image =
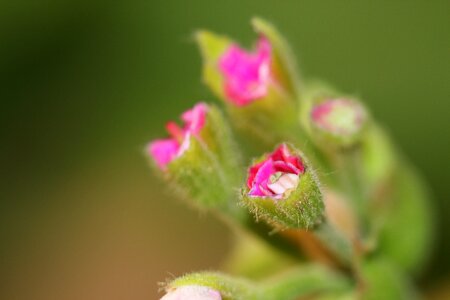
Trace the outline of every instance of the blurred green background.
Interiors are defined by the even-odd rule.
[[[142,154],[142,148],[148,140],[164,134],[163,123],[199,100],[215,101],[200,81],[200,58],[192,38],[194,29],[205,27],[234,37],[249,46],[254,36],[249,25],[250,17],[257,15],[274,22],[287,37],[298,56],[304,75],[324,78],[346,92],[360,94],[372,109],[373,115],[389,129],[393,137],[430,183],[435,200],[438,223],[437,242],[432,260],[421,281],[424,288],[430,290],[445,286],[450,271],[450,209],[448,200],[450,81],[450,5],[448,0],[324,1],[171,1],[4,1],[0,2],[0,133],[1,196],[0,207],[0,298],[8,299],[157,299],[158,281],[187,271],[217,268],[230,246],[230,236],[226,228],[211,217],[191,211],[165,191],[151,173]]]

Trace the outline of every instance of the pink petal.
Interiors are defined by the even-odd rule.
[[[231,101],[238,106],[242,106],[250,103],[257,99],[264,97],[267,93],[270,76],[271,50],[271,46],[267,39],[261,38],[258,43],[256,53],[250,53],[242,49],[238,45],[232,44],[219,60],[219,68],[224,76],[225,80],[224,88],[226,94]]]
[[[289,173],[296,174],[296,175],[300,174],[300,171],[295,165],[288,162],[282,161],[275,161],[274,163],[274,167],[277,172]]]
[[[152,157],[159,167],[160,169],[164,170],[169,163],[176,157],[180,147],[178,142],[174,139],[158,139],[160,140],[155,140],[150,143],[148,147],[148,152]]]
[[[184,129],[185,131],[189,131],[190,133],[195,135],[199,133],[203,127],[205,123],[207,110],[208,109],[206,104],[204,103],[198,103],[191,109],[186,111],[182,114],[181,118],[185,123]]]
[[[250,190],[252,186],[257,173],[260,168],[264,163],[265,162],[261,162],[254,165],[249,168],[249,175],[247,181],[247,186]]]
[[[253,196],[268,196],[273,193],[268,192],[268,188],[267,187],[268,181],[271,175],[275,173],[276,171],[274,168],[272,159],[269,158],[268,160],[264,161],[264,162],[258,170],[256,175],[253,181],[251,190],[249,191],[248,195]]]
[[[281,171],[286,170],[286,172],[294,173],[296,174],[303,173],[304,171],[304,166],[299,157],[291,154],[289,149],[286,144],[281,144],[273,153],[271,156],[274,161],[278,161],[283,162],[286,164],[277,163],[277,165],[280,169],[277,171]]]

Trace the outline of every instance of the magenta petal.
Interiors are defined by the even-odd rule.
[[[270,44],[265,38],[261,38],[258,45],[256,53],[249,53],[234,44],[230,46],[226,52],[222,56],[219,61],[219,67],[225,79],[224,89],[226,94],[234,104],[240,106],[248,104],[257,99],[264,97],[267,93],[270,76],[271,48]]]
[[[198,134],[201,130],[203,127],[205,123],[207,110],[207,105],[204,103],[197,103],[192,109],[188,110],[182,114],[181,118],[185,123],[185,128],[184,126],[185,131],[189,131],[192,134]]]
[[[176,157],[180,147],[178,142],[174,139],[159,139],[161,140],[156,140],[150,143],[148,147],[148,151],[152,158],[156,162],[160,169],[165,169],[168,163],[169,163]]]
[[[260,168],[264,163],[265,162],[260,162],[250,167],[248,173],[247,186],[250,190],[252,186],[257,173]]]
[[[267,159],[252,166],[248,170],[248,174],[247,185],[250,190],[248,194],[250,196],[260,197],[269,196],[275,199],[281,199],[282,195],[271,189],[268,185],[272,184],[271,179],[272,175],[278,172],[282,174],[292,174],[299,175],[305,172],[305,167],[300,157],[292,154],[290,150],[286,144],[281,144],[274,152],[267,156]]]
[[[269,196],[267,190],[268,192],[267,184],[270,177],[270,176],[276,172],[273,165],[273,161],[271,159],[267,159],[262,165],[257,172],[257,173],[253,181],[251,190],[249,191],[248,195],[253,196]]]
[[[294,165],[288,162],[280,161],[275,161],[274,163],[274,167],[277,172],[291,173],[294,174],[298,175],[300,172],[300,170]]]

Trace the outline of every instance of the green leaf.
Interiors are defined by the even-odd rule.
[[[386,300],[409,300],[418,299],[418,296],[412,286],[411,282],[406,278],[404,274],[386,261],[379,259],[372,259],[372,260],[364,262],[361,269],[363,283],[362,290],[362,299],[367,300],[377,300],[381,299]]]
[[[379,251],[388,257],[394,263],[408,272],[418,273],[421,269],[429,256],[432,247],[434,222],[431,207],[431,200],[428,191],[423,182],[413,169],[409,166],[405,164],[398,172],[394,178],[394,191],[386,210],[385,223],[381,233],[379,244]]]

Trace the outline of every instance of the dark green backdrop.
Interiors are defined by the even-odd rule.
[[[373,111],[373,115],[387,127],[404,152],[420,169],[430,184],[434,195],[439,227],[435,254],[425,277],[425,287],[433,288],[445,279],[449,271],[449,190],[450,26],[450,6],[448,0],[324,1],[192,1],[78,1],[1,1],[0,6],[0,171],[1,175],[0,230],[0,290],[5,299],[150,299],[157,297],[157,282],[186,271],[217,267],[229,246],[229,235],[225,227],[208,216],[199,216],[162,191],[160,184],[151,174],[142,155],[142,148],[148,140],[162,134],[164,122],[199,100],[213,101],[213,97],[200,81],[200,59],[192,39],[192,31],[204,27],[231,35],[250,46],[253,36],[248,19],[256,15],[269,19],[287,36],[298,56],[304,75],[324,78],[346,92],[360,94]]]

